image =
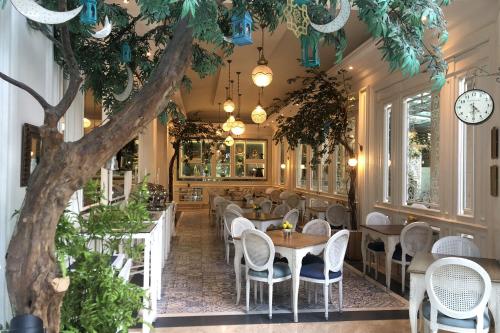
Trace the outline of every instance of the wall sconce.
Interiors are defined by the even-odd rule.
[[[282,167],[280,168],[284,170],[286,168],[286,164],[284,163],[282,163],[280,167]]]
[[[303,164],[302,163],[300,167],[302,170],[306,169],[306,166]]]
[[[353,168],[357,166],[358,162],[357,158],[353,157],[351,158],[349,158],[348,163],[349,166]]]

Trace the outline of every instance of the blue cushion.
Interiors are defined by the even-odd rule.
[[[324,262],[324,260],[319,256],[308,253],[303,259],[302,262],[302,266],[303,266],[315,263],[323,264]]]
[[[325,279],[324,274],[324,264],[322,263],[313,263],[308,265],[302,266],[301,270],[300,275],[301,276],[314,279],[319,279],[323,280]],[[339,277],[343,274],[339,271],[335,272],[330,271],[329,274],[329,279],[334,279]]]
[[[395,250],[393,254],[392,259],[399,261],[403,260],[402,259],[402,248],[400,243],[399,242],[396,246]],[[406,257],[406,262],[411,262],[412,258],[413,257],[407,254]]]
[[[437,322],[440,324],[455,327],[470,329],[476,328],[476,318],[462,319],[457,319],[449,317],[439,312],[438,311]],[[430,302],[425,302],[423,305],[423,317],[430,321],[430,317],[431,307]],[[485,308],[483,323],[483,329],[490,328],[490,319],[488,314],[488,310],[489,309]]]
[[[291,272],[288,265],[284,263],[280,262],[278,262],[273,264],[273,277],[274,279],[281,278],[291,275]],[[268,270],[262,271],[255,271],[251,269],[249,271],[249,275],[256,277],[258,277],[267,278],[269,273],[268,274]]]
[[[371,242],[367,245],[368,249],[369,249],[376,252],[385,252],[385,247],[383,242],[379,241],[374,241],[376,242]]]

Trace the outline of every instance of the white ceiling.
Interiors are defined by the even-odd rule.
[[[264,89],[262,100],[264,107],[270,105],[273,99],[283,97],[293,87],[287,83],[288,79],[305,73],[305,68],[296,60],[300,58],[300,42],[291,31],[287,29],[284,23],[273,34],[265,33],[265,55],[274,74],[272,83]],[[182,94],[184,105],[188,114],[198,113],[201,119],[214,122],[218,120],[218,103],[223,103],[225,99],[225,89],[228,79],[228,70],[227,65],[221,67],[215,75],[201,79],[191,70],[187,73],[193,82],[191,92],[183,90]],[[257,48],[261,43],[261,30],[256,30],[253,34],[254,45],[236,47],[234,53],[229,57],[233,61],[231,65],[232,77],[235,81],[234,99],[236,99],[236,70],[242,72],[240,83],[242,97],[241,118],[245,121],[250,121],[250,114],[257,104],[258,96],[258,89],[251,80],[251,72],[256,65],[258,54]],[[365,25],[357,19],[357,12],[353,11],[346,27],[346,31],[348,39],[348,45],[345,55],[352,51],[369,38]],[[321,46],[320,51],[321,68],[327,70],[335,64],[335,48],[331,46]],[[221,111],[221,121],[225,120],[224,111]]]

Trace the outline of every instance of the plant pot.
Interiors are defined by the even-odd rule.
[[[43,321],[39,317],[32,315],[28,314],[26,315],[21,315],[14,317],[11,321],[10,328],[9,332],[16,333],[20,332],[27,333],[44,333],[45,331],[43,327]]]
[[[288,238],[291,237],[292,231],[292,229],[282,229],[283,234],[284,238]]]

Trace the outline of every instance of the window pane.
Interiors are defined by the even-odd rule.
[[[339,145],[336,150],[335,156],[336,168],[336,181],[335,194],[347,194],[348,182],[348,176],[347,163],[348,157],[346,157],[346,152],[344,147]]]
[[[409,206],[414,203],[420,203],[433,208],[437,207],[438,203],[439,175],[439,95],[433,95],[428,91],[408,98],[405,102],[407,137],[406,179],[407,191],[406,202]]]
[[[306,176],[307,170],[306,166],[307,162],[307,147],[302,144],[298,146],[297,155],[296,178],[297,176],[296,183],[296,187],[301,188],[305,188],[306,184]]]
[[[285,146],[284,142],[281,142],[279,147],[280,153],[280,157],[279,182],[280,185],[285,185],[285,173],[286,169],[285,152]]]
[[[216,162],[217,160],[216,169],[216,177],[230,177],[231,150],[231,147],[229,147],[224,144],[220,144],[217,148],[216,153]]]
[[[458,212],[460,215],[473,216],[473,200],[474,178],[474,127],[467,125],[459,120],[458,127],[459,133],[458,137],[459,169],[459,203]],[[465,92],[471,84],[468,80],[462,79],[459,83],[459,95]]]
[[[321,173],[321,182],[320,191],[323,192],[328,192],[329,190],[329,167],[328,154],[325,154],[322,159],[321,164],[321,169],[320,167]]]
[[[391,123],[392,111],[392,104],[387,104],[384,108],[384,130],[385,134],[384,137],[384,156],[383,160],[384,166],[384,202],[391,202],[391,166],[392,162],[391,158],[392,152],[391,153],[392,137],[392,127]]]
[[[319,164],[317,165],[311,166],[311,190],[316,191],[320,190],[319,189],[319,170],[321,169],[321,165]]]

